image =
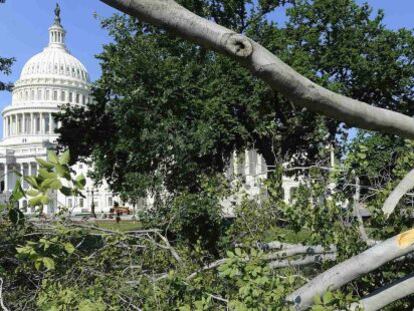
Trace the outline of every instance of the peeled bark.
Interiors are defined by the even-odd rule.
[[[391,238],[374,246],[363,252],[335,266],[314,278],[311,281],[288,296],[287,300],[293,302],[297,310],[305,310],[313,304],[313,300],[315,296],[322,296],[327,290],[335,290],[348,283],[374,270],[392,260],[414,251],[414,229]]]
[[[414,274],[411,274],[374,292],[360,301],[359,305],[362,306],[364,311],[374,311],[379,310],[395,301],[406,297],[414,293]]]
[[[413,169],[405,176],[391,193],[386,200],[383,205],[382,210],[387,217],[393,212],[396,206],[400,200],[407,192],[413,188],[414,188],[414,169]]]
[[[266,82],[271,88],[284,95],[296,104],[303,106],[312,111],[317,112],[346,123],[350,125],[370,130],[375,130],[414,139],[414,119],[406,115],[381,108],[375,107],[363,102],[340,95],[319,86],[298,73],[261,45],[250,39],[231,30],[198,16],[171,0],[100,0],[103,2],[123,12],[136,17],[142,20],[162,27],[186,39],[213,50],[230,55],[242,65],[248,68],[252,74]]]

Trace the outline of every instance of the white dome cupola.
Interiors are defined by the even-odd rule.
[[[49,46],[53,46],[65,48],[65,41],[64,41],[66,33],[61,24],[60,12],[60,8],[58,4],[55,9],[55,18],[54,23],[49,29]]]

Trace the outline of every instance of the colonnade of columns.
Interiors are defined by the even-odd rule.
[[[3,128],[4,137],[8,137],[13,136],[24,134],[53,134],[56,127],[56,125],[53,119],[51,112],[33,112],[29,113],[21,113],[11,114],[4,117]]]
[[[31,176],[36,175],[38,168],[37,162],[25,162],[27,163],[4,164],[0,164],[0,170],[1,192],[8,192],[12,191],[18,178],[17,171],[23,176]],[[28,184],[24,181],[22,184],[23,188],[26,189],[28,188]]]

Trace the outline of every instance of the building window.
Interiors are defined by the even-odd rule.
[[[41,100],[42,98],[42,90],[39,89],[37,92],[37,100]]]
[[[82,208],[84,207],[84,200],[85,199],[81,198],[79,200],[79,207]]]
[[[69,92],[69,102],[73,102],[73,93],[71,92]]]
[[[112,207],[113,203],[113,198],[112,197],[108,197],[108,206],[111,207]]]
[[[48,100],[46,101],[50,100],[50,90],[46,90],[45,100]]]
[[[34,100],[35,95],[35,91],[33,90],[31,90],[31,95],[30,99],[33,100]]]
[[[55,89],[53,92],[53,100],[56,101],[57,101],[58,97],[58,93]]]
[[[72,200],[70,197],[68,200],[68,207],[72,207]]]
[[[86,100],[86,96],[84,95],[82,95],[82,104],[85,105]]]
[[[80,94],[76,94],[76,103],[79,103],[80,98]]]
[[[66,100],[65,91],[61,91],[61,101],[65,101]]]

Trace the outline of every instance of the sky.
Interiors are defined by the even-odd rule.
[[[4,57],[15,57],[16,61],[14,65],[12,74],[6,78],[0,75],[0,79],[13,82],[19,78],[21,69],[29,58],[37,53],[41,52],[48,42],[48,29],[53,22],[54,15],[53,10],[57,2],[61,5],[61,11],[62,23],[67,32],[66,42],[71,54],[78,58],[86,67],[93,82],[100,77],[100,67],[95,55],[101,52],[103,44],[111,42],[106,30],[101,29],[99,21],[93,17],[95,13],[102,17],[108,17],[117,11],[96,0],[7,0],[5,4],[0,4],[0,55]],[[385,24],[389,29],[408,28],[414,28],[414,0],[357,0],[358,3],[368,2],[375,10],[383,9],[385,13]],[[9,92],[0,92],[0,109],[2,110],[10,103],[11,97]],[[270,17],[281,24],[286,20],[282,9]],[[0,120],[0,135],[2,127],[2,120]]]

